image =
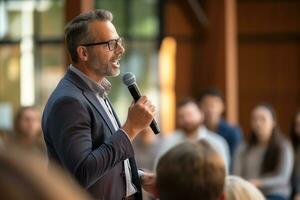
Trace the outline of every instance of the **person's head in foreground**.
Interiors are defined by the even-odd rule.
[[[66,200],[89,200],[91,199],[82,188],[79,187],[75,182],[71,181],[71,178],[58,168],[52,165],[45,167],[43,158],[35,154],[33,154],[25,149],[18,146],[11,145],[9,148],[0,152],[0,199],[7,200],[57,200],[61,199]]]
[[[161,157],[157,166],[157,189],[160,200],[201,200],[217,200],[224,199],[223,188],[224,190],[225,174],[225,168],[223,160],[212,148],[206,141],[202,140],[196,143],[186,142],[174,147]]]
[[[262,194],[254,185],[243,179],[239,177],[235,176],[228,176],[227,178],[226,176],[225,191],[225,199],[228,200],[265,200],[265,198]]]

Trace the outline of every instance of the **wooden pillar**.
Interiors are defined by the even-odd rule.
[[[193,90],[196,97],[201,90],[210,86],[216,87],[224,94],[226,103],[226,119],[233,123],[238,123],[238,91],[237,50],[237,41],[236,18],[236,0],[211,0],[204,3],[203,4],[204,11],[208,20],[208,26],[203,29],[203,34],[200,34],[201,42],[199,45],[196,58],[199,60],[195,62],[194,70],[193,83]]]
[[[227,118],[230,122],[237,123],[238,121],[238,82],[237,51],[237,22],[236,18],[237,14],[236,4],[236,0],[225,0],[225,52],[226,84],[226,100],[227,114]]]
[[[81,0],[81,12],[85,12],[91,10],[93,10],[95,7],[95,0]]]

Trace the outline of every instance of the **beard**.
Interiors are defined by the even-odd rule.
[[[112,64],[110,63],[108,63],[104,65],[99,63],[93,63],[91,66],[92,70],[99,76],[104,77],[115,77],[119,75],[120,73],[120,69],[110,65]]]
[[[182,130],[186,133],[192,133],[196,131],[199,127],[200,123],[195,123],[193,124],[187,124],[181,127]]]

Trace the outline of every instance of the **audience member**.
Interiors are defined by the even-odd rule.
[[[248,180],[261,190],[268,200],[287,200],[290,194],[290,177],[292,172],[293,160],[293,156],[291,144],[289,142],[279,131],[277,127],[277,123],[275,113],[271,106],[264,104],[260,104],[253,109],[251,121],[251,128],[252,130],[249,135],[249,141],[238,148],[234,165],[234,174],[238,175]]]
[[[235,176],[228,176],[227,178],[226,176],[225,189],[225,199],[228,200],[265,200],[265,198],[263,195],[254,185],[247,181],[239,177]]]
[[[160,141],[159,135],[154,135],[151,129],[147,128],[135,138],[132,144],[134,149],[136,162],[137,162],[137,167],[142,170],[152,172],[154,168],[155,160],[157,157],[160,145],[161,139]],[[144,200],[152,200],[154,196],[150,194],[144,190],[142,190]]]
[[[163,139],[160,150],[159,155],[160,156],[166,152],[171,148],[176,145],[187,140],[196,142],[199,140],[206,140],[221,156],[223,158],[226,165],[227,170],[230,158],[228,147],[227,143],[222,137],[206,128],[203,123],[204,119],[204,115],[198,107],[195,101],[191,99],[184,99],[178,103],[177,108],[177,121],[179,129],[175,130],[176,131],[169,136],[164,138]]]
[[[293,172],[292,179],[292,184],[293,192],[292,199],[296,200],[300,200],[300,110],[298,110],[294,117],[291,127],[290,131],[290,135],[293,147],[294,153],[294,161],[295,159]]]
[[[157,166],[157,185],[158,195],[160,200],[217,200],[224,199],[223,188],[224,190],[225,174],[225,168],[223,160],[216,151],[212,149],[210,145],[205,141],[202,140],[197,143],[187,142],[178,145],[174,147],[161,157]]]
[[[234,153],[236,149],[236,148],[240,142],[242,137],[242,134],[240,128],[232,125],[225,121],[225,120],[222,116],[223,113],[225,109],[224,100],[224,99],[221,93],[217,89],[213,88],[208,88],[201,93],[197,100],[198,106],[199,106],[201,110],[203,110],[205,117],[205,124],[209,130],[210,130],[217,133],[223,137],[227,142],[229,147],[231,158],[233,158]]]
[[[46,149],[43,138],[42,134],[41,123],[40,111],[35,107],[33,106],[28,106],[24,107],[21,107],[16,114],[14,121],[14,135],[13,142],[15,142],[23,146],[23,147],[37,152],[46,154]]]
[[[135,154],[135,158],[137,163],[138,168],[151,171],[154,169],[154,165],[156,157],[157,157],[160,145],[161,139],[160,141],[159,135],[154,135],[151,129],[149,128],[143,130],[143,132],[136,137],[133,142],[133,146]]]

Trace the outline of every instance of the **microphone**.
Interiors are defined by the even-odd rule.
[[[140,98],[141,96],[141,94],[137,85],[135,75],[129,71],[122,76],[123,83],[128,87],[128,89],[132,96],[136,103]],[[150,125],[151,128],[155,135],[156,134],[160,133],[160,130],[155,119],[153,119]]]

